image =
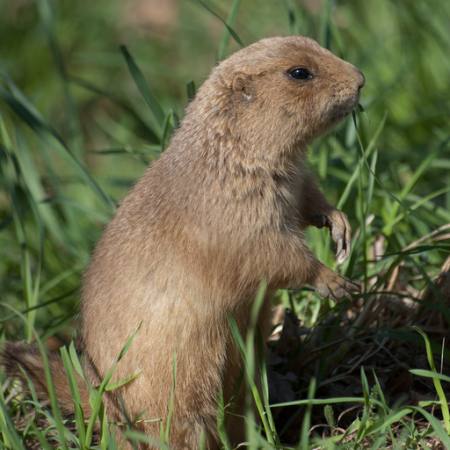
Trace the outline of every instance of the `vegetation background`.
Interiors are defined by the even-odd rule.
[[[281,291],[277,296],[278,313],[288,306],[292,313],[277,315],[280,325],[274,331],[268,363],[270,402],[281,406],[269,408],[266,392],[262,394],[262,429],[249,424],[249,448],[450,448],[449,382],[450,254],[450,2],[443,0],[360,1],[306,0],[98,0],[94,2],[59,0],[0,0],[0,263],[0,340],[40,340],[55,349],[76,335],[80,280],[96,240],[122,197],[148,165],[164,149],[189,99],[217,61],[236,49],[269,35],[306,34],[362,69],[367,79],[361,101],[364,111],[312,146],[310,160],[329,199],[348,214],[354,229],[354,251],[340,271],[364,284],[364,295],[338,304],[320,299],[306,289],[300,292]],[[93,391],[93,401],[98,407],[91,422],[77,416],[71,421],[62,420],[54,403],[50,410],[36,400],[18,395],[13,383],[4,377],[0,395],[0,448],[116,448],[106,425],[99,436],[94,431],[95,418],[105,424],[101,406],[101,389]],[[313,230],[308,236],[315,253],[327,264],[334,265],[333,250],[325,231]],[[65,362],[70,373],[78,364],[73,351]]]

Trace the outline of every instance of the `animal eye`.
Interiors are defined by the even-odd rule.
[[[300,67],[298,67],[288,71],[289,76],[297,80],[308,80],[313,78],[312,74],[308,69]]]

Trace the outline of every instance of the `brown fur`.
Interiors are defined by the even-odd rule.
[[[43,362],[38,348],[24,343],[16,342],[7,342],[2,349],[0,356],[0,366],[3,366],[10,377],[23,380],[26,386],[27,382],[24,371],[33,383],[37,397],[44,400],[48,400],[49,396],[47,387]],[[63,413],[68,414],[73,413],[74,407],[66,372],[57,352],[50,352],[48,356],[48,360],[53,384],[55,389],[55,393],[59,403],[59,406]],[[82,410],[89,412],[89,398],[85,383],[81,378],[77,376],[77,383],[79,387]]]
[[[128,352],[118,365],[114,379],[122,379],[138,371],[140,375],[108,399],[111,415],[119,416],[118,399],[120,395],[130,416],[165,420],[172,381],[172,361],[175,353],[177,370],[174,413],[170,437],[171,447],[177,449],[197,449],[201,433],[205,431],[210,449],[216,446],[216,409],[218,392],[223,391],[228,401],[240,369],[240,359],[229,330],[228,316],[233,315],[244,333],[255,293],[261,280],[267,280],[269,293],[281,287],[298,288],[310,283],[323,295],[342,296],[355,286],[320,263],[307,248],[302,231],[307,225],[328,226],[337,245],[340,260],[349,253],[350,229],[345,215],[328,204],[305,167],[305,148],[312,139],[324,133],[356,106],[364,78],[358,70],[304,36],[265,39],[239,51],[218,65],[187,108],[186,114],[169,147],[151,167],[123,201],[117,213],[98,244],[84,282],[82,301],[82,334],[84,354],[92,370],[102,376],[108,371],[129,336],[142,324]],[[293,67],[305,67],[315,74],[313,79],[304,81],[290,79],[286,72]],[[242,428],[234,422],[230,432],[234,444],[243,439]],[[141,429],[156,438],[159,434],[158,425],[146,422]],[[269,309],[267,300],[261,318],[262,328],[267,321]]]

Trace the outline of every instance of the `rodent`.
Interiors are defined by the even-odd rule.
[[[230,332],[228,317],[232,314],[244,334],[254,297],[261,281],[267,281],[268,290],[260,319],[261,328],[267,333],[270,294],[279,288],[299,288],[309,283],[322,295],[340,297],[358,288],[316,260],[303,238],[303,230],[309,225],[330,227],[340,261],[347,256],[350,248],[350,227],[345,215],[327,202],[306,166],[306,147],[316,137],[323,134],[352,111],[357,104],[365,79],[360,71],[305,36],[267,38],[238,51],[217,65],[187,107],[185,116],[167,148],[151,166],[123,201],[96,248],[82,287],[81,336],[86,369],[96,385],[110,368],[128,338],[139,328],[126,354],[117,366],[114,380],[121,380],[135,373],[137,377],[107,397],[107,407],[113,417],[120,418],[119,403],[123,401],[129,418],[165,419],[171,390],[174,354],[176,359],[175,397],[169,444],[175,449],[196,449],[204,434],[209,449],[217,448],[216,416],[218,394],[222,391],[227,401],[240,370],[241,360]],[[235,419],[230,419],[230,438],[235,445],[245,437]],[[142,421],[139,429],[156,439],[159,435],[159,423]]]

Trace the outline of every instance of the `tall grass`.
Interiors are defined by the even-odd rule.
[[[363,70],[367,80],[361,102],[365,111],[347,120],[337,130],[311,145],[310,161],[329,199],[348,214],[355,231],[351,258],[338,270],[364,284],[364,294],[356,301],[335,302],[320,299],[309,290],[278,292],[274,303],[291,310],[301,323],[290,326],[286,317],[281,338],[271,343],[268,367],[256,370],[254,326],[246,337],[235,334],[248,376],[247,446],[251,448],[421,448],[439,443],[450,449],[448,406],[449,384],[448,334],[450,319],[448,269],[450,225],[450,102],[448,94],[450,37],[448,31],[450,4],[441,0],[390,2],[330,1],[171,1],[164,25],[157,25],[155,7],[138,22],[128,14],[135,1],[59,2],[27,1],[3,3],[0,26],[0,325],[1,339],[67,343],[61,350],[76,407],[73,420],[62,418],[53,392],[50,409],[40,403],[31,389],[31,399],[20,395],[8,379],[0,390],[0,444],[6,448],[116,448],[114,423],[108,426],[102,399],[108,380],[92,391],[91,402],[94,413],[90,421],[83,417],[75,379],[83,373],[71,340],[77,327],[80,278],[96,240],[121,198],[144,169],[166,146],[187,102],[215,62],[240,47],[264,36],[294,33],[307,34]],[[329,237],[323,230],[309,230],[308,239],[315,254],[328,265],[336,266]],[[221,421],[224,405],[219,408],[219,429],[224,448],[229,448]],[[136,442],[149,439],[130,429],[127,435]],[[162,448],[166,446],[170,428],[162,429]],[[263,377],[255,385],[255,373]]]

